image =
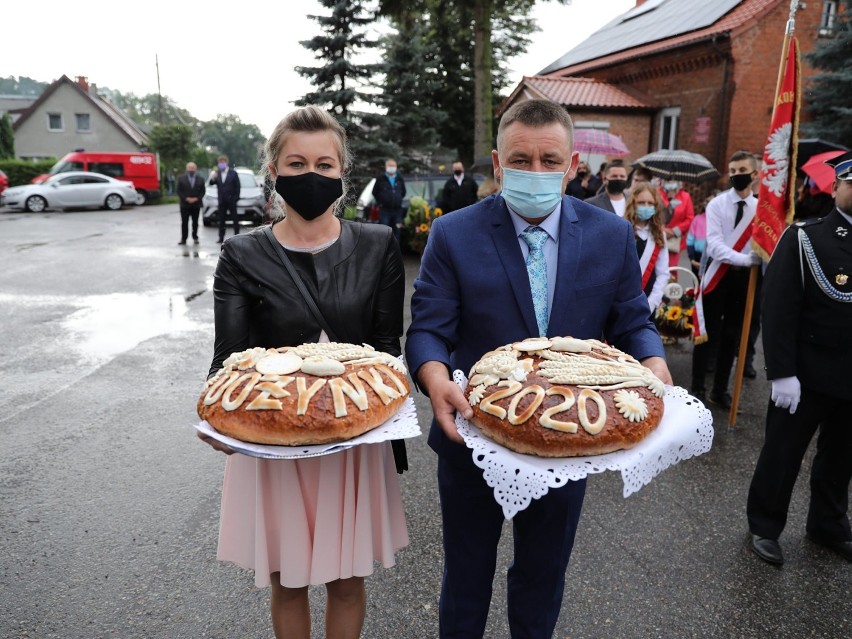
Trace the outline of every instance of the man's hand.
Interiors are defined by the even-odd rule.
[[[664,384],[673,385],[673,381],[665,359],[661,357],[655,356],[643,359],[641,362],[644,366],[650,369]]]
[[[782,378],[771,381],[771,399],[778,408],[788,408],[791,415],[795,413],[801,397],[801,388],[800,383],[797,377],[792,377]]]
[[[229,455],[233,454],[235,451],[226,445],[199,431],[195,431],[198,438],[210,445],[214,449]]]
[[[455,425],[455,415],[458,410],[467,420],[472,417],[473,411],[460,388],[449,376],[446,366],[439,362],[431,361],[423,364],[417,371],[417,375],[420,386],[426,391],[430,398],[435,419],[449,439],[457,443],[465,443]]]

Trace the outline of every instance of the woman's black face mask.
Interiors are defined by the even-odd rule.
[[[308,221],[315,219],[321,215],[338,199],[343,195],[342,178],[330,178],[314,172],[308,172],[303,174],[288,176],[278,176],[275,183],[275,190],[295,212]]]

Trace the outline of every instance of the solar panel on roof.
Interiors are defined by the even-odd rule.
[[[714,0],[710,2],[703,0],[649,0],[643,4],[617,17],[543,70],[539,74],[546,74],[562,68],[649,43],[674,37],[712,25],[744,0]]]

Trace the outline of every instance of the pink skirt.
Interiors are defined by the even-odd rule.
[[[293,588],[326,583],[338,579],[372,575],[375,560],[387,567],[395,565],[394,553],[408,544],[408,535],[391,445],[386,443],[357,446],[335,454],[297,460],[265,460],[238,454],[229,455],[226,464],[222,498],[218,559],[255,571],[255,585],[260,588],[270,586],[270,573],[279,572],[281,585]]]

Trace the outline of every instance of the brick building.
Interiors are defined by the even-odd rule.
[[[637,0],[634,8],[610,22],[536,75],[524,78],[500,107],[499,113],[518,100],[546,97],[567,107],[578,126],[593,126],[622,137],[631,152],[626,162],[661,148],[681,148],[702,154],[724,173],[729,155],[741,148],[761,154],[769,128],[783,41],[790,5],[788,0]],[[842,11],[841,0],[811,0],[800,2],[796,15],[795,32],[802,54],[812,51],[821,37],[831,37],[835,17]],[[803,88],[815,72],[802,60]]]

